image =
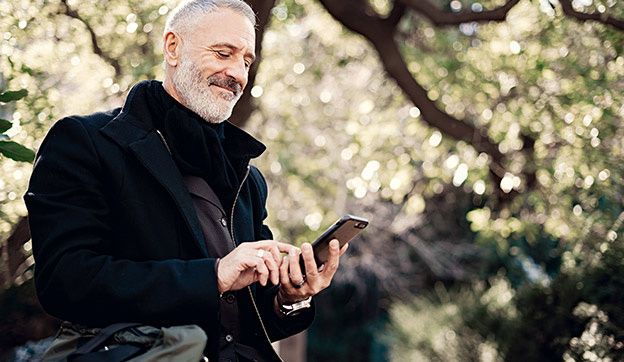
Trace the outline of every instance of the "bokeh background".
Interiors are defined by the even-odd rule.
[[[267,144],[268,150],[256,163],[270,183],[269,223],[277,239],[297,243],[312,240],[345,212],[368,217],[372,222],[344,256],[332,287],[317,297],[318,317],[306,335],[308,361],[624,361],[624,181],[624,3],[620,0],[249,0],[258,13],[257,48],[260,59],[252,68],[251,81],[231,120]],[[0,178],[0,287],[0,357],[10,355],[12,347],[53,335],[58,322],[44,315],[37,303],[32,284],[33,261],[24,217],[27,213],[22,198],[33,166],[28,162],[55,120],[70,114],[83,114],[120,106],[128,89],[140,79],[163,79],[161,39],[164,20],[177,1],[157,0],[0,0]]]

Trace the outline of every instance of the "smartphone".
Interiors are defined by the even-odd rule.
[[[341,247],[350,241],[364,229],[369,223],[367,219],[347,214],[342,217],[325,231],[320,237],[316,239],[312,245],[317,266],[319,267],[327,261],[329,257],[329,242],[334,239],[338,240]],[[300,264],[302,273],[305,273],[305,269],[303,257],[301,255],[300,260]]]

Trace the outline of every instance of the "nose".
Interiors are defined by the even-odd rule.
[[[233,61],[226,67],[225,71],[225,75],[230,77],[236,80],[241,86],[241,90],[245,89],[248,79],[248,70],[245,64],[244,60],[236,60],[238,61]]]

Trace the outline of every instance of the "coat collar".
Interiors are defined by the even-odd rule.
[[[118,115],[101,128],[102,132],[107,135],[114,141],[124,148],[128,147],[130,143],[145,137],[151,132],[155,132],[154,124],[150,114],[155,111],[149,107],[146,97],[149,88],[162,87],[162,82],[153,80],[151,81],[142,81],[136,84],[129,92],[123,107]],[[263,144],[246,132],[228,121],[224,121],[223,126],[223,132],[228,141],[228,152],[235,157],[248,158],[255,158],[261,155],[266,148]],[[164,111],[161,106],[165,106],[167,103],[176,102],[173,98],[167,95],[168,99],[164,100],[158,106],[158,112]]]
[[[152,118],[153,111],[147,101],[147,94],[150,87],[162,87],[161,82],[157,81],[143,81],[138,83],[131,89],[119,114],[102,127],[100,131],[124,149],[130,150],[144,166],[161,184],[169,193],[179,209],[194,237],[196,243],[204,256],[208,256],[202,230],[191,197],[180,172],[169,152],[164,140],[156,131]],[[257,157],[265,150],[265,146],[246,132],[226,121],[223,130],[229,152],[235,153],[233,157],[241,157],[247,160]]]

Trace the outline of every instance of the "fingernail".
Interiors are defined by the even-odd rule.
[[[289,252],[290,255],[295,256],[296,254],[296,250],[298,249],[294,248],[291,248]]]

